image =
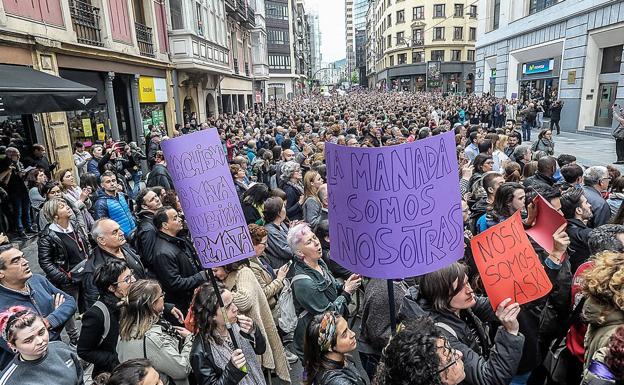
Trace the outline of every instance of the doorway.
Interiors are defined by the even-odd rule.
[[[617,88],[618,83],[602,83],[599,87],[600,91],[596,114],[595,121],[595,125],[599,127],[612,127],[613,115],[611,107],[614,103],[616,98]]]

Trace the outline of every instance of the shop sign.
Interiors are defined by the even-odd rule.
[[[105,139],[105,131],[104,124],[102,123],[98,123],[96,126],[97,134],[99,142],[100,141],[104,141]]]
[[[576,70],[569,70],[567,80],[568,84],[574,84],[576,80]]]
[[[139,103],[163,103],[167,102],[166,80],[162,78],[145,77],[141,76],[139,79]]]
[[[441,67],[441,61],[431,61],[427,63],[427,88],[437,88],[441,87],[442,82]]]
[[[527,75],[548,72],[553,70],[554,64],[554,59],[547,59],[523,64],[523,74]]]
[[[82,120],[82,126],[84,134],[85,137],[89,137],[93,136],[92,127],[90,118],[85,118],[83,119]]]
[[[497,69],[491,69],[491,78],[496,78],[497,74]]]

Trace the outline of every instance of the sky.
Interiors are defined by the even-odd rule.
[[[344,0],[305,0],[306,10],[317,10],[319,15],[319,21],[321,33],[321,43],[322,63],[328,63],[342,59],[346,57],[345,26],[345,9]]]

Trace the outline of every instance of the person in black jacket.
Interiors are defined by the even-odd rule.
[[[561,117],[561,113],[563,106],[564,102],[560,100],[556,100],[550,107],[550,127],[551,131],[556,125],[556,131],[558,136],[560,133],[560,127],[559,122]]]
[[[250,187],[242,194],[241,203],[246,222],[248,224],[264,225],[265,224],[262,207],[264,203],[270,196],[268,186],[262,183],[256,183]]]
[[[124,260],[133,271],[134,276],[138,279],[144,279],[148,278],[148,272],[135,250],[127,243],[123,232],[118,223],[108,218],[103,218],[96,221],[93,226],[91,233],[92,237],[97,244],[85,265],[83,282],[87,307],[91,307],[98,298],[99,293],[94,283],[93,276],[96,268],[111,259],[119,259]]]
[[[162,151],[157,151],[155,155],[154,161],[154,165],[152,169],[149,174],[146,184],[147,187],[151,187],[160,186],[168,190],[174,189],[174,185],[170,174],[166,167],[167,165]]]
[[[546,156],[538,159],[537,169],[536,173],[523,181],[524,188],[532,188],[534,189],[542,187],[551,187],[555,185],[556,181],[553,176],[556,171],[557,167],[557,163],[556,158],[550,156]]]
[[[146,151],[148,165],[150,169],[154,166],[155,162],[156,153],[161,150],[160,144],[161,138],[161,133],[157,130],[152,130],[150,137],[150,141]]]
[[[154,260],[159,262],[154,264],[154,271],[166,294],[165,301],[171,302],[184,311],[188,311],[193,293],[193,290],[208,280],[208,276],[199,263],[193,246],[188,240],[177,236],[183,227],[182,219],[174,208],[167,206],[158,210],[153,218],[154,225],[159,231],[154,249],[155,251]]]
[[[211,284],[205,283],[196,290],[191,310],[194,320],[190,326],[195,336],[189,359],[197,383],[203,385],[265,385],[265,381],[260,364],[256,358],[266,351],[266,342],[261,330],[255,326],[250,318],[239,314],[231,292],[220,287],[217,294]],[[231,337],[225,324],[231,324],[238,348],[233,350]],[[219,306],[217,295],[221,296],[224,309]]]
[[[159,196],[153,188],[147,188],[140,191],[137,197],[136,202],[138,225],[135,240],[135,247],[140,257],[144,264],[149,270],[153,271],[154,267],[153,263],[154,257],[154,247],[156,242],[158,231],[153,223],[154,214],[163,206]]]
[[[584,195],[582,188],[575,188],[564,193],[561,198],[561,209],[568,224],[566,231],[570,239],[569,253],[569,257],[571,265],[571,272],[574,274],[580,265],[589,259],[590,255],[588,243],[589,241],[589,235],[592,229],[587,226],[587,223],[592,216],[591,207]]]
[[[77,352],[80,358],[94,365],[92,374],[93,378],[104,372],[111,372],[114,367],[119,364],[116,348],[119,334],[119,309],[117,305],[121,298],[127,295],[130,285],[136,280],[132,271],[123,260],[110,259],[96,269],[94,275],[94,283],[98,290],[100,305],[89,308],[83,315],[81,332],[77,347]],[[101,309],[102,304],[106,309]],[[108,313],[107,318],[104,312]]]
[[[348,326],[347,320],[338,313],[330,310],[315,316],[307,326],[304,345],[304,363],[306,374],[305,385],[365,385],[365,381],[358,372],[353,363],[348,360],[348,355],[356,349],[357,345],[356,334]]]
[[[411,286],[399,310],[399,321],[413,319],[417,316],[427,315],[434,321],[452,348],[462,352],[466,375],[466,383],[473,385],[508,385],[516,373],[522,354],[525,337],[519,331],[519,324],[517,318],[520,308],[517,303],[511,303],[511,299],[507,299],[497,306],[495,313],[487,298],[475,296],[469,283],[465,266],[457,262],[437,271],[424,275],[421,279],[420,286]],[[498,328],[493,345],[484,327],[484,323],[498,320],[504,325]]]
[[[73,227],[70,221],[72,210],[66,201],[60,198],[54,198],[45,202],[40,213],[51,223],[43,229],[38,240],[38,261],[47,278],[57,287],[74,297],[80,308],[85,309],[79,298],[81,289],[80,276],[72,276],[72,269],[85,261],[89,254],[89,243],[82,233]],[[72,345],[76,345],[78,338],[78,329],[72,316],[65,325]]]
[[[281,168],[281,175],[282,181],[281,188],[287,194],[286,205],[286,210],[288,218],[292,221],[295,220],[299,220],[303,219],[303,210],[302,206],[304,201],[301,166],[297,163],[293,161],[289,161],[284,163]]]

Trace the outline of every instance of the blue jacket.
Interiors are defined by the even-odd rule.
[[[130,235],[136,227],[136,225],[131,211],[123,194],[119,193],[114,197],[107,194],[101,189],[98,192],[98,198],[95,204],[95,209],[96,219],[108,217],[118,223],[127,238]]]
[[[26,282],[30,290],[30,295],[25,294],[12,290],[0,285],[0,312],[12,306],[23,306],[31,309],[35,312],[49,321],[51,329],[50,332],[50,340],[60,340],[60,333],[64,325],[69,318],[73,316],[76,311],[76,303],[74,298],[55,287],[51,282],[41,275],[35,274]],[[14,355],[10,350],[5,340],[0,337],[0,371],[7,366],[12,359]],[[62,294],[66,300],[57,308],[54,310],[53,295],[58,293]]]
[[[87,172],[90,173],[94,174],[99,181],[99,179],[101,174],[99,170],[99,163],[98,165],[99,160],[93,158],[88,161],[87,166]]]

